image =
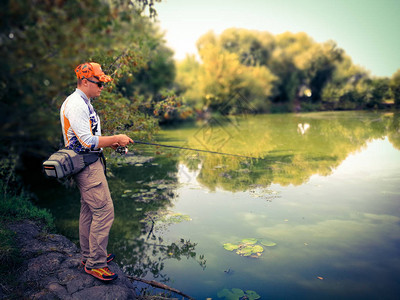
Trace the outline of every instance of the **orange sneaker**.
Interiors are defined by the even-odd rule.
[[[104,281],[108,281],[113,280],[118,278],[118,275],[110,271],[111,270],[107,267],[95,269],[96,268],[87,268],[85,265],[85,272],[99,279]]]
[[[107,255],[107,263],[108,263],[114,259],[115,257],[116,256],[112,253],[111,253]],[[81,263],[84,267],[86,263],[86,260],[82,260]]]

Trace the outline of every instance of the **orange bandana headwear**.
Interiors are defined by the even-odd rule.
[[[99,79],[99,81],[105,82],[109,82],[113,80],[112,79],[109,75],[105,75],[101,68],[100,64],[94,62],[86,63],[88,62],[81,64],[76,67],[75,72],[78,79],[83,79],[88,78],[95,77]]]

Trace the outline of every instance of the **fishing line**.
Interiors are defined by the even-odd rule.
[[[260,159],[256,157],[254,157],[241,155],[229,153],[220,152],[207,150],[184,147],[169,145],[154,143],[138,141],[134,141],[134,143],[161,147],[172,148],[183,150],[188,150],[193,151],[204,152],[209,153],[222,155],[239,157],[251,159]],[[115,151],[122,155],[122,154],[126,154],[128,151],[128,147],[124,147],[120,146],[122,147],[118,147]]]

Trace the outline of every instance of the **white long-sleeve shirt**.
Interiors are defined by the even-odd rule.
[[[92,150],[90,151],[98,150],[99,137],[101,134],[100,120],[91,103],[89,98],[82,91],[77,88],[63,103],[60,110],[60,117],[65,146],[78,152]]]

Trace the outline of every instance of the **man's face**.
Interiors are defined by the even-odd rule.
[[[90,77],[92,78],[87,79],[88,83],[88,93],[89,98],[94,98],[100,96],[101,92],[102,91],[104,86],[103,87],[102,82],[100,82],[98,78],[94,77]],[[102,84],[101,85],[99,88],[98,83]]]

